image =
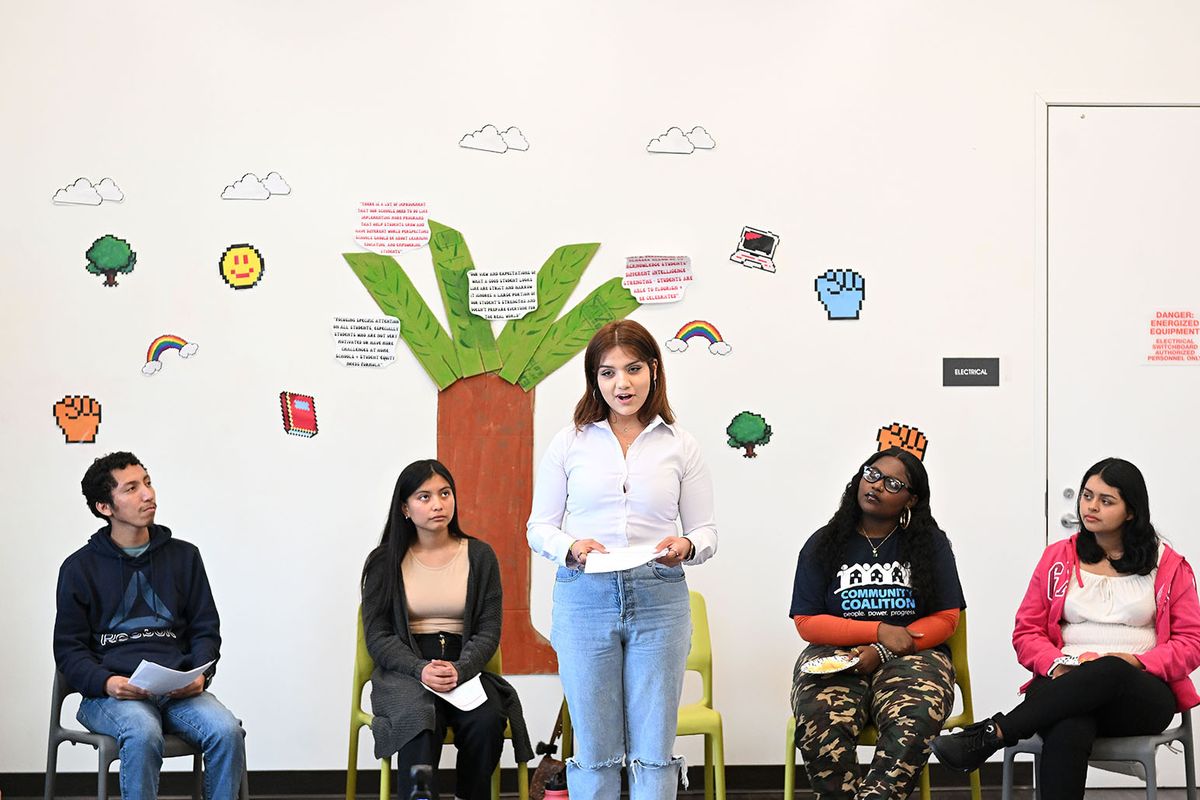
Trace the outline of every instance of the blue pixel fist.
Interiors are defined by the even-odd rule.
[[[843,319],[858,319],[865,293],[865,281],[863,276],[852,270],[829,270],[815,279],[814,287],[825,309],[830,320]]]

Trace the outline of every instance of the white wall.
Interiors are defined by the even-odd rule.
[[[462,229],[480,267],[537,266],[557,244],[596,240],[603,244],[576,297],[619,271],[626,254],[691,254],[698,275],[684,303],[635,312],[663,341],[688,319],[711,319],[735,348],[723,361],[698,348],[665,357],[680,422],[700,437],[717,483],[721,553],[688,578],[711,602],[718,706],[725,715],[727,764],[778,764],[791,670],[801,645],[786,615],[796,550],[827,517],[881,424],[906,421],[927,432],[935,514],[954,541],[969,605],[976,708],[985,714],[1011,704],[1022,674],[1007,643],[1013,610],[1044,537],[1044,282],[1037,249],[1037,100],[1200,100],[1193,3],[694,2],[690,3],[371,3],[27,4],[7,10],[0,30],[3,266],[0,506],[7,510],[0,565],[0,602],[7,625],[0,652],[0,773],[41,770],[57,565],[96,528],[78,493],[78,479],[94,456],[130,448],[149,464],[160,493],[159,520],[202,548],[223,616],[224,654],[215,692],[245,720],[253,769],[336,769],[343,765],[358,569],[381,529],[394,476],[407,461],[435,453],[435,389],[403,345],[394,366],[372,374],[346,370],[331,359],[330,316],[374,313],[374,305],[338,254],[352,249],[353,206],[360,199],[427,199],[436,219]],[[811,284],[828,267],[854,268],[867,277],[867,300],[859,323],[826,322]],[[51,416],[51,404],[66,393],[91,393],[105,404],[98,444],[65,446]],[[568,417],[581,383],[577,360],[537,387],[537,454]],[[136,271],[111,290],[83,270],[83,250],[104,232],[129,238],[139,255]],[[268,272],[257,289],[233,293],[215,275],[224,246],[249,240],[265,254]],[[1000,356],[1004,383],[999,389],[942,389],[941,357]],[[743,224],[781,234],[775,276],[744,269],[726,260]],[[53,191],[80,176],[115,178],[128,197],[121,206],[54,207]],[[307,442],[282,433],[276,397],[282,388],[316,395],[322,432]],[[776,435],[753,461],[724,446],[724,426],[744,408],[765,413]],[[644,143],[671,125],[706,125],[719,147],[692,157],[648,156]],[[521,126],[533,149],[504,157],[457,148],[458,137],[487,123]],[[200,343],[199,355],[147,379],[139,373],[145,343],[168,330]],[[286,176],[294,194],[262,203],[221,202],[220,189],[247,170]],[[554,677],[517,677],[534,735],[546,736],[559,696]],[[534,622],[549,629],[549,567],[535,564]],[[402,260],[429,298],[437,297],[426,251]],[[89,753],[63,751],[63,769],[88,769]]]

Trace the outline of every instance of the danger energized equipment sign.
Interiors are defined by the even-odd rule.
[[[1200,364],[1200,321],[1192,311],[1169,310],[1160,310],[1155,312],[1149,322],[1150,350],[1146,363],[1169,364],[1194,363]]]

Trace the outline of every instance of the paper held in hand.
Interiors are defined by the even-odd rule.
[[[216,660],[210,661],[189,671],[177,671],[143,659],[128,681],[153,695],[164,695],[188,685],[205,672]]]
[[[447,692],[437,692],[423,683],[420,685],[460,709],[467,711],[472,710],[483,704],[487,698],[479,674],[475,677]]]
[[[592,551],[587,554],[584,572],[589,573],[602,573],[620,571],[640,566],[661,557],[667,553],[666,549],[655,551],[651,545],[639,545],[625,548],[612,548],[606,553]]]

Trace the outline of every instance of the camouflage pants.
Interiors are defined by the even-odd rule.
[[[934,649],[895,658],[867,676],[850,671],[815,677],[799,672],[800,665],[810,659],[846,649],[812,644],[800,655],[794,672],[791,705],[797,720],[796,746],[800,749],[814,794],[820,800],[840,800],[876,798],[908,798],[918,783],[920,772],[928,760],[932,738],[937,735],[954,702],[954,671],[949,657]],[[861,774],[856,749],[860,731],[870,722],[879,730],[876,751],[864,778]]]

